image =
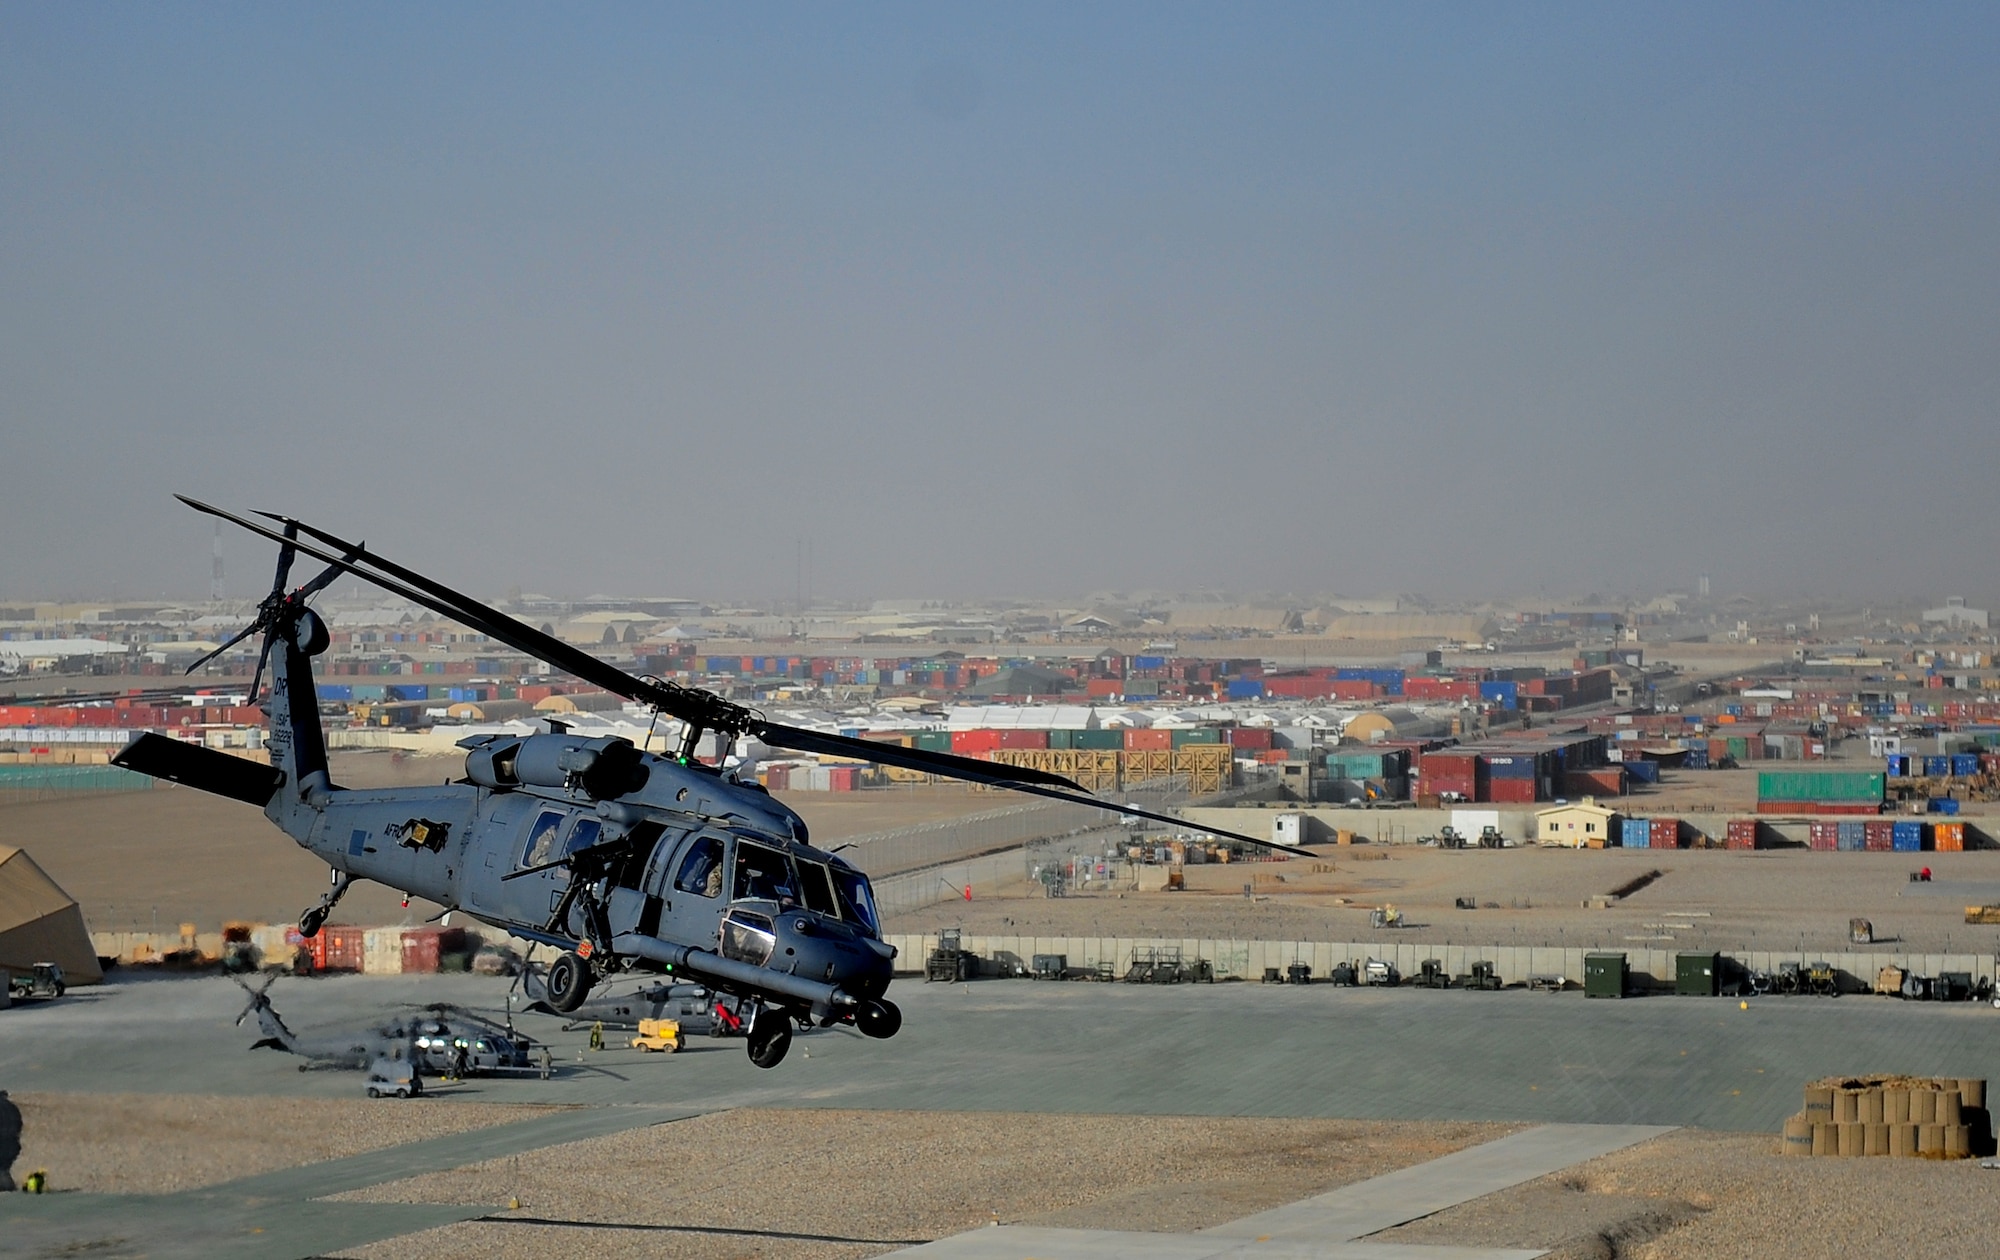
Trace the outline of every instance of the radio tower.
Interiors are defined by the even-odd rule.
[[[214,531],[212,549],[212,566],[209,596],[211,602],[220,603],[224,597],[224,562],[219,524],[217,521]]]

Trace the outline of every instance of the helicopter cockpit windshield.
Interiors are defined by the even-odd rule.
[[[830,870],[843,907],[843,916],[864,926],[869,934],[879,938],[880,928],[869,882],[864,875],[842,864],[836,864]]]
[[[736,847],[732,900],[754,899],[774,902],[789,907],[798,905],[797,883],[786,854],[755,844],[739,841]]]

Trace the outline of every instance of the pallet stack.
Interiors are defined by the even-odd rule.
[[[1985,1107],[1986,1080],[1975,1078],[1929,1078],[1885,1075],[1881,1076],[1827,1078],[1806,1085],[1804,1111],[1784,1122],[1783,1153],[1788,1156],[1888,1156],[1958,1160],[1985,1151],[1991,1140],[1990,1123]]]

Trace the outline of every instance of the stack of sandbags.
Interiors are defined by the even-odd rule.
[[[1805,1087],[1805,1111],[1785,1121],[1782,1150],[1785,1155],[1880,1156],[1958,1159],[1985,1152],[1992,1136],[1985,1106],[1986,1080],[1975,1078],[1933,1078],[1886,1076],[1824,1078]]]

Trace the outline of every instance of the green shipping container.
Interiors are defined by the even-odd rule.
[[[1749,750],[1748,739],[1743,737],[1728,737],[1726,741],[1728,755],[1740,764],[1749,760]]]
[[[1676,958],[1676,995],[1715,996],[1719,991],[1720,955],[1716,953],[1677,953]]]
[[[1209,727],[1202,728],[1176,729],[1171,733],[1172,748],[1203,745],[1214,745],[1222,742],[1220,729]]]
[[[1069,730],[1050,729],[1048,733],[1048,747],[1052,749],[1072,749],[1077,746],[1073,741],[1075,735],[1080,732]]]
[[[1621,952],[1588,953],[1585,958],[1585,997],[1590,998],[1622,998],[1625,994],[1627,971],[1626,955]]]
[[[1124,746],[1123,730],[1118,729],[1107,730],[1085,730],[1073,732],[1073,742],[1071,747],[1082,750],[1122,750]]]
[[[1385,773],[1383,754],[1370,752],[1336,752],[1327,754],[1326,764],[1332,777],[1352,779],[1367,779],[1383,777]]]
[[[1758,794],[1760,800],[1793,801],[1879,802],[1884,798],[1886,777],[1884,772],[1829,771],[1759,771]]]
[[[914,733],[913,747],[920,750],[949,753],[952,749],[950,733],[945,731],[921,731]]]

